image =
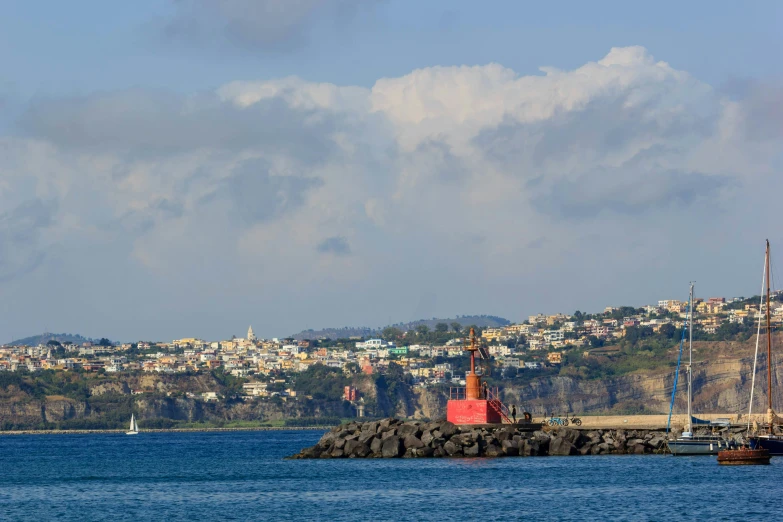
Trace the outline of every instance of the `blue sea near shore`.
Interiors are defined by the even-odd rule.
[[[783,492],[778,476],[783,468],[783,457],[773,458],[772,466],[719,467],[714,457],[624,456],[509,458],[500,459],[286,460],[282,459],[318,441],[321,431],[248,431],[213,433],[144,433],[132,437],[114,434],[0,436],[0,521],[187,520],[518,520],[530,518],[548,520],[746,520],[775,517]]]

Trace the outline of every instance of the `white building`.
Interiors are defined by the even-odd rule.
[[[395,343],[391,342],[387,342],[381,339],[370,339],[363,342],[356,342],[355,346],[358,349],[371,349],[392,348],[396,347]]]
[[[560,341],[564,340],[564,331],[561,329],[556,330],[544,331],[543,335],[545,342],[550,343],[554,341]]]

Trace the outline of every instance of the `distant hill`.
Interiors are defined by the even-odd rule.
[[[438,322],[449,324],[456,322],[463,326],[492,327],[500,327],[509,325],[510,321],[504,318],[490,315],[471,315],[469,316],[458,316],[454,318],[441,318],[423,319],[405,323],[397,323],[377,328],[359,327],[328,328],[317,330],[309,329],[290,336],[296,340],[327,338],[334,339],[356,337],[370,337],[379,335],[382,330],[388,326],[398,328],[403,331],[413,330],[420,325],[425,325],[432,330]]]
[[[40,344],[44,344],[51,340],[55,340],[64,343],[68,343],[79,344],[87,342],[96,342],[97,340],[87,338],[77,334],[59,333],[54,333],[46,332],[42,334],[16,340],[9,343],[7,345],[22,346],[20,345],[32,346],[36,346]]]

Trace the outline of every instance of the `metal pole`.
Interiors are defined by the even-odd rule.
[[[689,432],[693,433],[692,422],[692,413],[691,409],[692,393],[692,344],[693,322],[693,295],[694,285],[692,282],[690,286],[689,307],[689,353],[688,378],[688,420]]]
[[[766,284],[767,288],[766,301],[767,344],[768,352],[767,362],[768,368],[768,413],[770,425],[770,431],[772,428],[772,400],[771,381],[772,377],[771,372],[771,332],[770,309],[770,250],[769,239],[766,242]]]

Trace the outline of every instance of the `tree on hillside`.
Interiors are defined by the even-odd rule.
[[[448,332],[449,328],[448,324],[440,322],[435,325],[435,331],[440,334]]]
[[[462,325],[460,323],[456,322],[452,322],[450,325],[452,330],[457,334],[459,335],[460,334],[462,329]]]
[[[592,348],[596,348],[601,347],[605,345],[605,340],[593,335],[591,335],[587,337],[587,338]]]
[[[647,338],[652,337],[654,333],[651,327],[646,326],[642,327],[633,326],[635,327],[628,327],[625,332],[625,340],[632,345],[635,345],[643,339]]]
[[[423,324],[416,327],[416,330],[421,340],[426,340],[427,336],[429,333],[429,327]]]
[[[388,340],[398,341],[402,339],[403,333],[399,328],[393,327],[387,327],[382,330],[381,335],[383,339]]]
[[[113,345],[112,344],[112,343],[109,339],[105,338],[101,338],[98,342],[97,344],[100,346],[105,346],[105,347]]]
[[[49,340],[46,344],[48,345],[46,346],[56,347],[60,347],[62,346],[60,342],[56,340]]]
[[[296,377],[294,387],[296,391],[304,395],[311,395],[314,399],[325,400],[339,400],[343,397],[344,387],[348,382],[342,371],[337,368],[331,368],[319,363],[313,365],[303,372],[300,372]]]
[[[659,335],[660,335],[668,339],[673,339],[677,333],[677,329],[672,323],[668,323],[663,325],[659,329]]]
[[[721,339],[732,338],[742,331],[741,326],[737,323],[727,322],[720,325],[716,331],[716,336]]]

